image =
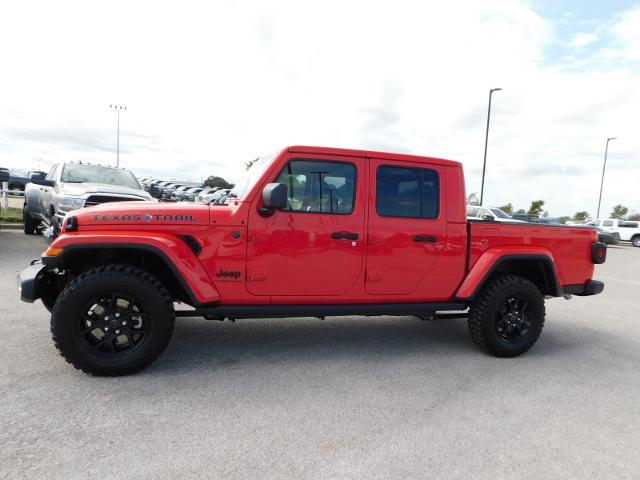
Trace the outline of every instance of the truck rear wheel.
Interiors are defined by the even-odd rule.
[[[640,247],[640,235],[637,235],[632,238],[631,242],[634,247]]]
[[[470,307],[468,322],[469,331],[473,340],[477,345],[493,355],[499,357],[513,357],[523,354],[533,346],[541,334],[545,318],[544,298],[537,286],[525,278],[513,275],[500,275],[492,278],[482,288]]]
[[[33,219],[28,211],[26,204],[23,207],[23,221],[24,233],[28,235],[32,235],[37,233],[37,228],[39,224],[38,220]]]
[[[144,270],[126,265],[110,265],[91,270],[72,280],[61,293],[55,303],[51,319],[51,329],[53,340],[61,355],[76,368],[93,375],[106,376],[124,375],[140,371],[156,360],[165,349],[172,335],[175,316],[172,299],[163,285],[154,277]]]

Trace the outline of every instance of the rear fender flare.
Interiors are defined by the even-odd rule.
[[[553,255],[549,250],[543,248],[531,247],[523,251],[514,252],[513,250],[499,247],[495,247],[483,253],[470,270],[455,295],[456,299],[465,300],[472,300],[490,277],[495,272],[503,265],[507,262],[532,261],[541,262],[545,270],[544,274],[547,279],[548,287],[546,294],[554,296],[561,296],[563,291],[559,283]]]

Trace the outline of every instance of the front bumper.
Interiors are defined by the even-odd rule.
[[[48,267],[45,266],[40,263],[34,263],[18,274],[18,289],[20,292],[21,300],[25,302],[32,303],[40,297],[38,286],[42,279]]]
[[[600,293],[604,290],[604,283],[600,281],[594,280],[588,280],[585,284],[573,285],[565,285],[563,288],[565,294],[580,296],[587,296],[596,295]]]

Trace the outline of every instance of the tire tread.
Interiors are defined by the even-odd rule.
[[[538,287],[532,282],[525,278],[516,275],[506,274],[493,276],[482,288],[476,297],[469,311],[468,322],[468,329],[471,337],[475,344],[492,355],[499,357],[512,357],[520,355],[526,352],[535,344],[541,333],[545,319],[545,309],[544,302],[542,302],[542,316],[541,325],[536,335],[532,340],[525,348],[510,352],[505,350],[497,349],[487,343],[482,331],[482,327],[492,303],[501,291],[515,287],[530,289],[533,294],[538,295],[542,298],[544,297]]]
[[[147,367],[157,359],[167,347],[173,331],[175,320],[175,315],[172,298],[162,283],[155,277],[143,269],[123,264],[114,264],[95,268],[79,275],[68,284],[58,297],[54,306],[51,318],[51,332],[54,343],[60,354],[67,362],[77,369],[94,376],[117,376],[129,374],[142,370]],[[93,279],[98,278],[102,280],[110,278],[122,278],[123,274],[130,277],[137,282],[145,282],[151,285],[161,296],[169,314],[169,334],[150,351],[145,355],[125,367],[112,368],[91,366],[82,358],[77,357],[74,352],[66,349],[60,340],[64,326],[57,319],[61,314],[62,305],[72,294],[87,287]]]

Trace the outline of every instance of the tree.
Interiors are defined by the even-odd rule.
[[[543,211],[545,212],[541,215],[545,218],[549,217],[549,212],[547,211]]]
[[[628,208],[620,204],[614,206],[610,216],[615,219],[624,219],[624,218],[627,214],[629,210]]]
[[[480,204],[479,199],[476,193],[472,193],[467,196],[467,205],[478,205]]]
[[[519,209],[514,213],[519,214],[526,214],[526,211],[523,209]]]
[[[545,202],[542,200],[536,200],[532,202],[528,212],[529,215],[539,215],[542,213],[544,204]]]
[[[232,183],[227,182],[224,178],[217,176],[209,176],[204,182],[205,187],[218,187],[224,189],[229,189],[234,187],[235,185]]]
[[[498,208],[506,213],[510,214],[513,213],[513,207],[511,203],[508,203],[508,204],[498,207]]]
[[[562,224],[567,224],[565,223],[571,219],[569,216],[568,216],[562,216],[558,218],[558,222]]]
[[[640,213],[636,213],[629,215],[627,219],[629,221],[640,221]]]
[[[586,211],[579,211],[574,214],[573,219],[575,221],[582,221],[586,220],[589,216],[589,213]]]

